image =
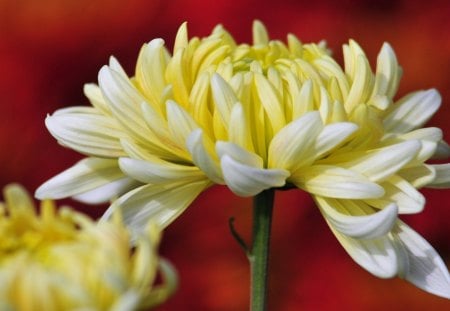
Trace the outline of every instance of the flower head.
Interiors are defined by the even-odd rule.
[[[450,181],[450,168],[446,165],[429,165],[424,162],[431,158],[443,158],[450,155],[450,148],[442,139],[442,130],[433,127],[421,128],[440,106],[440,94],[435,90],[417,91],[397,100],[395,96],[402,73],[392,48],[386,42],[380,51],[374,73],[363,51],[353,40],[343,47],[345,68],[341,68],[331,56],[324,43],[303,45],[294,35],[288,35],[287,44],[270,39],[261,22],[254,22],[252,44],[237,44],[229,33],[219,25],[205,38],[188,38],[186,24],[179,28],[172,54],[167,50],[162,39],[154,39],[141,48],[134,77],[130,78],[114,58],[99,71],[99,85],[87,84],[84,91],[93,106],[61,109],[46,119],[46,126],[59,143],[89,156],[76,165],[53,178],[38,189],[36,196],[58,198],[70,196],[94,202],[122,195],[105,215],[106,218],[118,206],[122,207],[125,222],[138,232],[150,217],[163,226],[168,225],[205,189],[213,184],[224,184],[239,196],[253,196],[268,188],[297,187],[310,193],[336,236],[355,261],[377,276],[388,277],[399,275],[435,294],[450,297],[448,272],[436,252],[418,235],[398,219],[398,214],[418,213],[423,209],[426,200],[416,189],[426,186],[447,187]]]
[[[136,310],[161,303],[173,291],[175,284],[175,273],[167,262],[158,260],[157,249],[160,233],[154,225],[150,225],[137,239],[135,250],[130,243],[130,235],[117,213],[111,221],[97,223],[84,215],[65,207],[56,211],[53,201],[43,201],[41,205],[41,216],[36,215],[31,199],[21,186],[13,184],[4,189],[5,203],[1,203],[0,226],[0,310],[116,310]],[[167,284],[152,288],[159,266]]]

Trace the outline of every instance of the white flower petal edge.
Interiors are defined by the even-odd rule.
[[[375,239],[361,240],[350,237],[337,231],[327,220],[330,228],[343,247],[356,263],[374,275],[381,278],[390,278],[395,276],[398,271],[398,262],[395,247],[391,240],[386,236]]]
[[[341,198],[346,199],[364,199],[379,198],[383,196],[385,192],[383,188],[377,184],[370,181],[366,176],[354,171],[330,165],[314,165],[307,168],[300,172],[297,172],[288,179],[298,187],[307,191],[313,194],[325,197]]]
[[[72,196],[73,199],[84,203],[91,204],[99,204],[109,202],[117,198],[124,193],[142,184],[137,181],[127,177],[125,177],[96,188],[92,190],[78,194]]]
[[[424,125],[439,108],[441,103],[441,95],[434,89],[425,91],[421,91],[410,94],[399,100],[399,101],[384,119],[384,127],[387,132],[404,133],[420,127]]]
[[[113,183],[126,177],[120,169],[115,159],[85,158],[75,164],[75,165],[55,176],[40,186],[36,191],[35,196],[40,200],[49,198],[54,199],[59,199],[81,194],[106,185]],[[111,192],[107,201],[111,198],[116,197],[121,193],[117,192]],[[114,189],[107,189],[118,191],[122,189],[117,187]],[[99,201],[95,199],[94,201]]]
[[[119,208],[121,209],[124,222],[132,231],[135,238],[144,230],[150,218],[163,228],[168,225],[186,209],[199,194],[212,184],[209,180],[203,180],[194,182],[184,183],[148,184],[135,189],[127,193],[114,202],[108,209],[102,217],[102,219],[109,219],[113,214],[115,209]]]
[[[89,112],[80,111],[76,108],[61,110],[51,116],[47,116],[45,123],[47,128],[50,132],[58,141],[62,145],[73,149],[83,154],[100,157],[106,157],[110,158],[124,156],[126,155],[121,146],[119,138],[122,134],[114,120],[109,117],[95,113],[94,109]]]
[[[192,181],[206,179],[206,177],[197,167],[191,166],[179,165],[161,160],[159,163],[128,158],[120,158],[119,163],[120,169],[127,175],[144,183],[149,183],[153,184],[158,183],[163,183],[181,181]]]
[[[450,299],[450,275],[443,261],[434,249],[423,237],[399,220],[394,228],[393,233],[394,238],[397,242],[398,252],[401,257],[399,269],[399,276],[407,280],[416,286],[428,292],[445,298]]]
[[[335,229],[344,234],[350,237],[360,239],[371,239],[383,236],[391,230],[397,219],[398,208],[395,204],[391,204],[382,210],[377,212],[372,208],[359,201],[340,200],[320,197],[315,197],[315,200],[321,211],[324,216]],[[349,212],[354,212],[357,211],[362,215],[353,215]]]
[[[227,185],[233,192],[240,196],[246,197],[255,195],[266,189],[280,187],[284,186],[287,178],[289,177],[289,172],[281,169],[267,169],[250,166],[239,162],[235,160],[230,156],[226,154],[221,157],[221,166],[223,175]]]

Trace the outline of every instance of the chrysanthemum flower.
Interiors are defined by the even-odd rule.
[[[287,44],[269,38],[263,25],[255,21],[253,29],[253,44],[238,44],[223,27],[217,26],[209,37],[188,39],[186,24],[181,25],[171,55],[160,38],[143,45],[138,58],[134,77],[129,77],[114,58],[99,71],[99,85],[87,84],[84,90],[93,107],[75,107],[62,109],[47,118],[46,125],[58,142],[84,154],[88,157],[45,183],[36,191],[39,198],[60,198],[72,196],[82,200],[96,202],[120,196],[104,217],[109,217],[115,207],[122,206],[125,222],[138,232],[150,217],[164,227],[174,220],[204,190],[214,184],[226,185],[239,196],[254,196],[266,189],[297,187],[310,193],[339,241],[356,262],[375,275],[386,278],[398,275],[435,294],[450,298],[450,282],[446,267],[432,247],[419,235],[398,219],[398,214],[419,213],[423,208],[426,200],[416,189],[423,187],[447,187],[450,181],[450,168],[445,165],[424,164],[430,158],[445,158],[450,154],[449,147],[442,139],[442,130],[433,127],[421,128],[440,107],[441,97],[435,89],[414,92],[400,99],[394,99],[402,73],[392,48],[386,42],[380,51],[374,74],[362,49],[353,40],[343,47],[345,68],[341,68],[331,56],[324,43],[303,45],[294,35],[288,35]]]
[[[21,186],[13,184],[4,188],[5,203],[0,203],[0,310],[42,311],[65,310],[139,310],[159,304],[173,292],[176,284],[176,277],[172,268],[168,263],[158,258],[157,250],[160,234],[155,225],[149,225],[136,240],[135,247],[130,243],[130,234],[123,224],[118,213],[109,221],[94,222],[87,216],[65,207],[56,211],[53,201],[42,201],[40,217],[36,214],[31,198]],[[159,267],[165,283],[152,287]]]

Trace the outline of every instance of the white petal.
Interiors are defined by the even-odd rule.
[[[358,128],[356,124],[345,122],[341,122],[339,123],[335,123],[325,126],[320,134],[317,136],[315,144],[315,155],[316,159],[321,157],[330,151],[346,141]]]
[[[113,118],[101,115],[88,113],[82,113],[65,110],[65,112],[59,112],[52,116],[48,116],[45,121],[46,126],[52,135],[63,145],[73,149],[83,154],[100,157],[118,157],[126,155],[120,143],[119,138],[124,135]]]
[[[131,230],[135,237],[140,235],[147,226],[149,221],[153,221],[158,225],[164,228],[176,219],[192,202],[200,193],[210,185],[209,181],[204,180],[195,182],[146,185],[133,190],[127,193],[114,202],[108,209],[102,217],[102,219],[107,219],[112,216],[116,207],[121,209],[124,222]]]
[[[60,199],[87,192],[115,181],[124,178],[125,176],[118,166],[117,160],[96,158],[85,158],[77,163],[73,166],[52,178],[40,186],[36,191],[35,196],[39,199]],[[113,193],[112,192],[111,196],[118,195]]]
[[[281,102],[280,97],[273,85],[268,81],[264,75],[255,73],[254,76],[254,82],[256,87],[256,91],[261,102],[262,106],[269,117],[269,122],[272,126],[273,132],[276,133],[283,128],[286,124],[286,122],[283,109],[282,108],[283,106]]]
[[[398,271],[397,257],[393,243],[386,237],[382,237],[377,239],[360,240],[349,237],[337,231],[330,225],[331,229],[341,244],[355,262],[374,275],[381,278],[390,278],[395,276]]]
[[[89,84],[85,84],[83,90],[85,95],[89,100],[93,107],[95,107],[98,111],[103,113],[105,115],[111,115],[111,111],[104,98],[100,88],[96,84],[90,83]]]
[[[384,208],[388,204],[394,202],[398,207],[400,214],[412,214],[417,213],[422,211],[424,207],[426,201],[424,196],[419,192],[408,182],[399,176],[397,175],[393,175],[387,180],[381,184],[385,191],[385,194],[381,200],[367,200],[367,202],[373,206],[380,208]]]
[[[206,178],[205,176],[197,167],[193,166],[179,165],[164,161],[155,162],[126,158],[119,158],[119,165],[122,171],[127,175],[135,179],[144,183],[164,183],[172,181],[193,181]]]
[[[416,286],[428,292],[445,298],[450,299],[450,276],[448,270],[443,261],[431,245],[421,236],[401,221],[399,221],[396,229],[393,235],[396,239],[399,246],[400,263],[399,272],[399,276],[407,280]]]
[[[397,90],[400,78],[400,72],[397,60],[394,51],[388,43],[384,43],[380,52],[377,59],[377,66],[376,70],[375,83],[373,89],[372,98],[378,95],[385,95],[388,97],[392,98],[395,94]]]
[[[227,186],[236,194],[240,196],[253,196],[264,190],[271,188],[281,187],[285,185],[286,178],[289,176],[289,172],[281,169],[268,169],[258,168],[246,165],[239,162],[227,155],[223,155],[221,159],[222,172]]]
[[[384,119],[384,127],[387,132],[404,133],[423,126],[439,108],[441,103],[441,96],[435,89],[430,89],[432,90],[416,92],[405,97],[399,101]]]
[[[213,143],[206,137],[203,134],[202,129],[193,130],[187,139],[186,145],[192,157],[193,163],[202,170],[205,175],[211,180],[216,183],[221,184],[225,183],[222,175],[218,158],[215,156],[214,147]]]
[[[191,132],[199,127],[193,118],[189,115],[190,114],[175,102],[171,100],[166,102],[167,117],[169,130],[172,136],[174,141],[182,148],[186,148],[186,141]]]
[[[316,200],[324,216],[336,230],[350,237],[358,239],[371,239],[383,236],[389,232],[397,219],[397,207],[395,204],[391,204],[383,210],[376,212],[371,208],[367,206],[366,208],[358,206],[366,203],[356,201],[354,202],[347,200],[341,200],[319,197],[315,197]]]
[[[414,158],[423,145],[418,141],[406,141],[404,142],[387,147],[372,151],[366,156],[361,157],[353,161],[344,164],[343,166],[359,172],[365,175],[372,181],[378,182],[383,180],[394,174]]]
[[[377,184],[372,182],[365,176],[357,172],[329,165],[315,165],[305,169],[301,172],[296,172],[289,180],[300,188],[313,194],[326,197],[349,199],[359,199],[378,198],[384,195],[384,191],[382,187]]]
[[[214,74],[211,79],[211,88],[214,100],[215,106],[220,116],[224,126],[227,128],[230,120],[231,111],[233,106],[238,100],[233,90],[229,84],[218,74]]]
[[[137,139],[145,142],[152,136],[148,129],[142,116],[141,107],[141,103],[145,102],[145,99],[131,83],[130,81],[117,72],[105,66],[99,71],[99,84],[103,94],[110,108],[114,115],[121,124],[125,128]]]
[[[450,164],[439,164],[435,165],[429,165],[434,168],[436,173],[435,179],[429,184],[428,183],[427,187],[432,188],[450,188]]]
[[[281,168],[293,171],[298,168],[311,162],[314,160],[314,145],[316,136],[318,135],[323,128],[323,124],[321,120],[319,112],[314,111],[305,114],[305,115],[290,123],[280,130],[273,138],[268,149],[269,159],[269,167],[274,168]]]
[[[141,185],[142,184],[135,180],[125,177],[126,178],[119,179],[89,191],[72,196],[72,198],[78,201],[89,204],[98,204],[110,202],[128,191]]]
[[[252,152],[248,151],[236,144],[222,141],[218,141],[216,144],[216,151],[220,159],[225,155],[229,156],[235,160],[243,164],[257,168],[263,168],[263,162],[262,158],[258,155]]]

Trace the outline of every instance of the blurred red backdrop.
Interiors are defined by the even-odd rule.
[[[44,128],[45,115],[65,106],[88,104],[82,93],[83,83],[96,82],[98,69],[114,54],[131,75],[134,71],[134,65],[140,46],[155,37],[162,37],[170,47],[180,22],[188,21],[190,35],[207,35],[217,23],[221,23],[241,42],[251,40],[251,22],[256,18],[265,22],[272,38],[283,39],[288,32],[294,33],[304,42],[326,39],[338,59],[342,59],[340,46],[352,37],[362,45],[373,64],[384,40],[391,43],[404,70],[399,96],[414,90],[436,87],[443,95],[443,106],[429,124],[442,128],[448,140],[450,133],[450,3],[446,0],[417,2],[404,0],[362,1],[312,1],[218,0],[214,1],[196,0],[130,0],[126,2],[117,0],[0,0],[0,187],[14,181],[22,183],[32,191],[45,180],[72,164],[81,156],[70,150],[60,147]],[[298,190],[278,194],[274,218],[271,260],[270,295],[270,310],[450,310],[450,301],[427,294],[399,279],[379,280],[363,270],[352,261],[334,238],[308,196]],[[248,238],[250,231],[251,201],[235,197],[227,189],[217,187],[201,195],[187,212],[166,230],[160,252],[175,264],[180,274],[180,290],[161,310],[248,310],[248,266],[244,254],[228,232],[228,217],[235,216],[237,229]],[[450,267],[450,191],[427,191],[427,207],[423,213],[404,218],[434,245]],[[99,216],[105,207],[83,207],[75,205],[94,215]]]

